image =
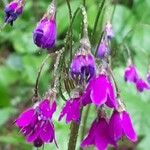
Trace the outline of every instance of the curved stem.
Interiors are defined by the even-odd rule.
[[[69,47],[70,53],[70,63],[72,59],[72,38],[73,30],[72,27],[68,36],[70,37]],[[69,0],[66,0],[69,12],[70,24],[71,25],[72,16],[72,12],[71,7]]]
[[[116,92],[117,94],[117,98],[121,97],[120,96],[120,91],[114,76],[112,69],[109,67],[108,66],[108,70],[112,78],[115,85]]]
[[[38,96],[38,89],[39,79],[43,68],[46,62],[50,56],[50,55],[49,53],[43,61],[39,69],[38,74],[37,76],[35,85],[34,90],[34,98],[37,98]]]
[[[83,0],[83,6],[86,7],[86,0]]]
[[[95,20],[94,27],[92,35],[92,44],[93,42],[94,38],[97,27],[100,15],[101,15],[102,9],[105,3],[105,0],[103,0],[100,6]]]

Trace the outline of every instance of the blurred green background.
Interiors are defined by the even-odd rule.
[[[36,78],[39,66],[46,55],[46,51],[41,50],[34,45],[32,38],[32,33],[37,23],[45,12],[50,2],[49,0],[45,0],[41,1],[37,0],[27,0],[23,14],[20,18],[18,18],[13,27],[7,26],[0,32],[0,150],[30,150],[34,149],[31,145],[27,144],[22,136],[18,134],[18,130],[13,124],[13,122],[20,112],[31,105],[31,99]],[[148,91],[142,93],[138,93],[133,85],[124,83],[123,76],[125,66],[126,68],[127,54],[123,46],[125,43],[129,46],[134,61],[140,74],[145,80],[150,60],[150,50],[149,46],[150,42],[150,0],[106,0],[98,24],[95,36],[92,40],[92,47],[93,53],[99,38],[105,22],[112,17],[112,21],[115,34],[115,37],[112,42],[112,63],[115,74],[115,77],[121,90],[121,94],[129,112],[130,112],[137,132],[141,140],[136,144],[126,144],[123,150],[130,150],[134,149],[139,150],[149,150],[150,134],[150,92]],[[67,5],[65,0],[58,0],[57,18],[58,34],[58,38],[56,48],[57,50],[63,43],[69,23],[69,18]],[[54,120],[56,131],[56,136],[60,150],[66,150],[69,136],[69,125],[66,125],[64,121],[58,123],[58,116],[61,110],[60,109],[64,102],[59,97],[58,105],[58,109],[55,115]],[[86,0],[86,4],[88,16],[89,28],[89,37],[93,31],[95,18],[102,0]],[[52,68],[48,63],[44,68],[40,82],[40,90],[41,96],[46,91],[52,78]],[[79,43],[81,24],[81,15],[79,14],[75,21],[73,28],[74,50]],[[4,11],[4,4],[8,2],[7,0],[2,0],[0,4],[0,24],[3,25]],[[70,0],[72,12],[74,12],[81,3],[82,5],[82,0]],[[91,108],[88,119],[87,127],[88,129],[94,119],[95,113]],[[49,144],[44,146],[45,150],[55,150],[56,148],[54,144]]]

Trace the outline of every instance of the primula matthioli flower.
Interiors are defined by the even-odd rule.
[[[119,112],[116,110],[115,110],[112,115],[109,122],[109,131],[111,136],[116,142],[122,138],[122,137],[126,136],[129,140],[133,142],[137,141],[137,136],[132,124],[131,120],[129,115],[125,110],[121,112]]]
[[[133,65],[129,65],[125,70],[124,76],[124,80],[127,82],[131,82],[136,83],[139,77],[138,78],[138,74],[135,66]]]
[[[93,56],[90,51],[87,51],[83,49],[83,50],[81,49],[75,56],[72,61],[70,69],[70,72],[73,79],[78,80],[81,82],[84,80],[89,81],[95,74],[96,67],[95,60]]]
[[[73,98],[67,101],[61,112],[60,117],[59,115],[59,120],[60,122],[65,115],[66,115],[66,123],[71,123],[69,122],[74,121],[78,123],[79,123],[80,119],[80,114],[82,102],[81,104],[81,99],[80,97],[78,98]]]
[[[112,24],[109,22],[108,21],[105,27],[105,33],[107,38],[111,40],[114,36],[114,33],[112,28]]]
[[[34,43],[39,47],[45,49],[52,49],[50,48],[54,47],[56,40],[57,34],[57,30],[55,18],[55,13],[56,9],[54,4],[52,3],[50,8],[48,8],[52,10],[48,10],[47,14],[44,15],[44,16],[37,25],[35,29],[34,28],[33,37]]]
[[[111,83],[109,78],[104,74],[100,74],[99,76],[94,78],[90,80],[88,85],[83,96],[84,97],[83,100],[83,104],[85,105],[90,103],[90,101],[95,104],[95,105],[100,106],[104,104],[108,105],[107,106],[111,108],[115,108],[117,107],[117,103],[116,103],[114,91],[112,83]]]
[[[12,25],[13,25],[13,23],[17,18],[18,16],[22,14],[23,9],[25,2],[25,0],[15,0],[11,2],[7,5],[6,6],[4,12],[5,10],[5,23]]]
[[[114,146],[116,146],[116,144],[111,137],[109,131],[109,125],[105,118],[101,117],[102,118],[97,119],[93,122],[88,134],[86,138],[82,141],[81,146],[82,148],[94,145],[98,150],[106,150],[110,144]]]
[[[26,137],[27,142],[32,143],[33,143],[35,147],[40,147],[45,143],[49,143],[54,141],[56,145],[55,137],[54,124],[53,126],[52,118],[53,114],[56,110],[56,102],[50,103],[51,102],[47,99],[45,99],[39,103],[39,102],[35,104],[35,106],[30,108],[25,111],[17,118],[15,122],[16,126],[20,128],[21,133]]]
[[[146,88],[146,90],[150,90],[150,86],[143,80],[142,79],[138,79],[136,83],[136,87],[139,92],[143,92]]]
[[[107,56],[108,56],[110,51],[108,47],[106,42],[103,40],[102,41],[99,46],[98,50],[97,55],[100,59],[102,59]]]

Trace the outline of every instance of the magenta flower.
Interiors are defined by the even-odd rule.
[[[103,58],[109,55],[110,51],[105,41],[102,40],[102,41],[99,46],[97,56],[102,59]]]
[[[90,52],[88,52],[84,51],[86,52],[81,51],[83,52],[78,52],[73,59],[71,65],[70,69],[71,75],[73,79],[78,80],[81,82],[84,80],[89,81],[95,74],[96,65],[95,64],[95,60],[93,56]]]
[[[150,86],[143,80],[142,79],[138,79],[136,83],[136,87],[139,92],[143,92],[146,88],[146,90],[150,90]]]
[[[109,131],[111,136],[116,142],[122,138],[124,136],[126,136],[129,140],[133,142],[137,141],[137,136],[132,124],[129,114],[125,111],[121,112],[121,113],[117,111],[114,111],[110,119],[109,126]]]
[[[17,118],[15,122],[16,126],[20,128],[21,132],[26,138],[27,142],[32,143],[33,143],[35,147],[40,147],[45,143],[49,143],[54,141],[56,144],[55,137],[54,126],[52,122],[52,118],[53,114],[56,110],[56,102],[53,102],[51,105],[50,102],[47,98],[39,103],[37,103],[35,107],[30,108],[25,111]]]
[[[79,122],[80,120],[80,116],[81,102],[81,98],[76,98],[68,100],[63,108],[59,117],[59,121],[61,121],[64,116],[66,115],[66,123],[71,123],[69,122],[74,121]]]
[[[111,139],[109,132],[109,127],[108,123],[105,118],[99,118],[97,121],[97,119],[93,122],[88,134],[86,138],[82,141],[81,146],[82,148],[94,145],[98,150],[106,150],[109,145],[110,144],[116,146],[115,142]]]
[[[6,6],[4,12],[5,10],[5,23],[12,25],[13,25],[13,23],[17,18],[18,16],[22,14],[23,9],[25,1],[23,0],[15,0],[11,2],[7,5]]]
[[[135,82],[133,83],[137,82],[138,78],[139,78],[137,72],[137,71],[134,65],[129,65],[125,70],[124,76],[124,80],[127,82]]]
[[[56,40],[57,32],[55,19],[53,17],[49,18],[50,17],[46,17],[42,18],[40,22],[37,25],[33,33],[33,36],[34,42],[37,46],[41,48],[48,49],[52,48],[55,44]]]
[[[107,38],[111,40],[114,36],[114,33],[112,28],[112,24],[109,22],[108,22],[105,27],[105,33]]]
[[[100,106],[104,104],[105,104],[109,107],[111,108],[115,108],[117,107],[117,103],[115,99],[115,96],[113,86],[109,79],[106,75],[102,74],[99,75],[99,76],[90,80],[85,92],[83,96],[84,97],[83,100],[83,104],[85,105],[89,103],[90,103],[90,101],[95,104],[95,105]]]

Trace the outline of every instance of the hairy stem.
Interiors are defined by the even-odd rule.
[[[81,129],[81,141],[82,141],[85,135],[87,125],[87,121],[90,110],[90,106],[92,105],[89,105],[86,109],[86,110],[83,117],[83,125]],[[82,148],[79,149],[82,150]]]
[[[68,146],[68,150],[75,150],[76,149],[76,145],[78,136],[79,126],[80,128],[80,123],[77,123],[73,121],[71,124],[70,129],[71,130],[70,135]],[[82,109],[84,108],[81,108],[81,117],[82,115]]]

